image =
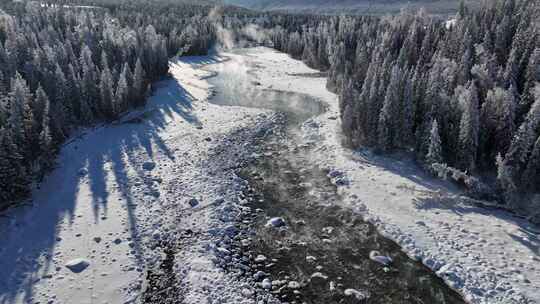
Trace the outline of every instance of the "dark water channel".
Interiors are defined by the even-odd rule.
[[[345,208],[339,207],[341,198],[326,171],[313,165],[308,157],[313,147],[295,145],[301,122],[324,112],[324,105],[307,95],[260,89],[260,84],[248,74],[236,75],[227,69],[227,62],[224,71],[207,80],[215,87],[215,95],[211,102],[222,105],[257,107],[281,111],[284,117],[281,129],[269,138],[260,139],[256,144],[260,154],[265,155],[240,171],[240,175],[249,182],[250,189],[244,194],[250,198],[254,215],[249,228],[256,231],[247,250],[252,258],[262,254],[266,257],[265,261],[253,262],[252,267],[266,273],[273,282],[271,293],[286,303],[318,303],[322,304],[339,303],[465,303],[460,295],[451,289],[438,277],[422,264],[407,257],[396,243],[380,235],[372,224],[363,221],[360,216]],[[373,249],[393,258],[393,263],[387,267],[370,260],[369,255]],[[287,227],[278,229],[266,227],[268,218],[279,217],[284,219]]]

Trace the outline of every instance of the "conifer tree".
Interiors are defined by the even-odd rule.
[[[437,120],[433,120],[429,138],[429,144],[428,153],[426,157],[426,162],[430,165],[439,163],[443,163],[442,150],[441,139],[439,133],[439,129],[438,125]]]

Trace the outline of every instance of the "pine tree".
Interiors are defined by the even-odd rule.
[[[71,125],[74,120],[73,109],[68,93],[67,81],[64,73],[59,65],[57,63],[55,71],[55,80],[54,99],[54,108],[53,108],[55,120],[57,124],[55,132],[63,135],[68,130],[67,126]]]
[[[66,95],[68,100],[71,105],[71,111],[72,118],[69,120],[75,123],[76,122],[80,122],[82,114],[81,113],[81,98],[82,98],[79,85],[81,81],[78,76],[71,62],[68,66],[68,70],[66,78]]]
[[[426,164],[431,165],[439,163],[443,163],[442,150],[441,140],[437,120],[433,120],[429,138],[429,144],[428,153],[426,157]]]
[[[119,76],[118,83],[116,87],[116,90],[114,98],[115,100],[115,114],[117,115],[121,113],[127,109],[128,95],[128,85],[126,76],[127,72],[126,66],[125,64],[124,68]]]
[[[101,108],[103,112],[107,118],[111,119],[115,118],[116,112],[115,105],[115,101],[113,91],[113,78],[111,73],[108,67],[109,66],[103,63],[106,63],[106,59],[101,63],[105,66],[101,73],[99,88],[100,88],[101,104]]]
[[[528,64],[526,70],[525,81],[522,95],[521,96],[519,106],[519,112],[520,116],[525,115],[534,101],[534,91],[537,81],[540,81],[540,48],[536,48],[529,59]]]
[[[405,79],[403,79],[404,85],[402,101],[400,108],[402,109],[400,117],[400,122],[397,128],[398,137],[400,144],[402,148],[409,148],[413,141],[413,136],[415,107],[413,98],[413,84],[414,78],[412,71],[406,75]]]
[[[28,193],[28,184],[30,183],[30,179],[26,169],[23,164],[23,156],[21,155],[17,146],[12,140],[13,134],[5,129],[0,128],[0,197],[2,198],[3,204],[20,198]]]
[[[476,161],[479,138],[479,114],[478,95],[474,82],[469,84],[467,89],[463,90],[461,95],[459,96],[462,113],[460,124],[459,141],[460,148],[459,146],[461,168],[466,169],[470,171],[474,171],[476,167]]]
[[[40,87],[37,92],[37,98],[44,104],[43,109],[41,127],[39,138],[40,147],[41,151],[41,166],[46,168],[50,166],[52,160],[53,150],[52,152],[53,146],[52,137],[50,129],[50,103],[48,98],[45,92]]]
[[[535,143],[526,166],[521,178],[521,183],[524,189],[526,189],[529,191],[538,193],[540,190],[537,185],[540,185],[540,135]]]
[[[37,137],[33,132],[33,114],[31,110],[31,95],[25,81],[19,73],[16,73],[16,75],[12,82],[12,89],[10,93],[11,99],[10,98],[11,103],[10,107],[11,111],[9,121],[8,121],[11,131],[13,129],[14,143],[24,149],[33,139]]]
[[[395,138],[398,133],[398,128],[397,124],[400,120],[399,105],[400,107],[401,96],[400,92],[401,90],[400,86],[402,77],[402,72],[397,64],[393,66],[390,82],[387,88],[384,104],[379,115],[379,121],[378,132],[379,130],[378,145],[384,152],[393,149],[396,145],[397,138]]]
[[[87,119],[94,116],[93,114],[101,111],[101,105],[96,103],[96,101],[100,100],[100,94],[98,84],[99,80],[96,67],[92,59],[92,54],[88,46],[85,45],[82,49],[81,54],[81,64],[82,70],[81,89],[82,93],[81,102],[81,120],[88,122],[92,121]],[[88,108],[91,110],[82,110]]]
[[[146,87],[145,78],[145,73],[141,63],[141,61],[139,57],[136,62],[133,79],[133,85],[134,97],[137,102],[135,104],[140,105],[144,104],[145,99],[144,96],[145,91]]]

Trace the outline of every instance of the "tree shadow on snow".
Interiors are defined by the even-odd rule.
[[[419,193],[418,197],[414,200],[415,208],[422,210],[441,210],[448,211],[460,216],[468,214],[475,214],[498,218],[506,222],[512,223],[519,227],[522,232],[527,234],[530,237],[524,238],[511,235],[537,255],[540,255],[538,238],[534,236],[538,234],[537,228],[532,224],[523,218],[509,212],[499,209],[489,208],[473,204],[459,195],[461,192],[458,187],[447,181],[438,179],[423,171],[414,162],[409,155],[399,154],[387,156],[374,154],[370,150],[364,149],[353,153],[352,158],[358,162],[359,166],[376,166],[399,176],[407,179],[426,188],[428,190],[420,190],[412,188],[410,190]]]
[[[102,221],[110,220],[108,212],[115,203],[115,209],[125,212],[132,241],[135,254],[131,255],[139,265],[143,263],[140,227],[144,227],[136,208],[143,203],[141,193],[148,195],[155,193],[155,186],[152,182],[152,173],[143,168],[143,163],[153,161],[157,151],[170,159],[174,159],[174,153],[168,146],[166,140],[162,138],[160,133],[170,123],[183,123],[187,125],[200,126],[201,122],[193,112],[192,103],[195,99],[176,79],[168,79],[156,84],[154,93],[145,108],[133,110],[130,114],[144,118],[135,123],[124,123],[121,119],[115,123],[90,130],[78,138],[66,144],[58,158],[59,167],[50,173],[33,193],[33,204],[10,209],[0,220],[0,303],[13,303],[17,301],[27,303],[34,302],[34,287],[37,282],[48,278],[43,276],[54,272],[55,267],[64,267],[67,252],[53,263],[54,249],[62,240],[58,237],[60,226],[72,226],[78,221],[85,221],[90,225],[100,225]],[[187,58],[190,64],[207,64],[215,61],[214,57]],[[77,219],[82,215],[80,209],[92,208],[93,219]],[[88,255],[82,258],[89,258],[95,242],[90,242]],[[113,191],[119,199],[111,200]]]
[[[387,156],[383,155],[377,155],[368,149],[363,149],[358,151],[354,151],[351,157],[361,165],[371,166],[375,166],[407,179],[432,191],[435,191],[442,188],[450,190],[458,190],[455,186],[450,183],[434,178],[420,168],[414,162],[410,156],[405,154],[395,154]]]

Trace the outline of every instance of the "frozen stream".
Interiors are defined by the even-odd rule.
[[[312,164],[309,155],[314,146],[300,146],[296,144],[302,123],[312,117],[322,114],[325,109],[322,103],[307,95],[259,88],[261,84],[250,74],[249,69],[255,67],[243,51],[239,50],[234,53],[243,55],[239,65],[237,59],[218,64],[215,76],[206,80],[214,86],[215,94],[211,101],[218,105],[257,107],[274,110],[283,113],[282,125],[271,135],[255,142],[261,156],[240,171],[240,175],[250,183],[245,195],[250,199],[253,212],[249,219],[238,224],[244,229],[254,232],[252,237],[236,244],[249,259],[263,255],[251,265],[253,272],[261,271],[273,281],[272,292],[277,298],[290,303],[464,303],[460,295],[448,287],[425,266],[408,258],[395,243],[380,235],[374,227],[349,210],[339,207],[340,196],[335,185],[329,176],[336,177],[340,172],[328,172]],[[375,250],[391,257],[394,261],[387,268],[369,259],[369,254]],[[278,229],[268,228],[266,224],[269,218],[282,217],[287,227]]]

